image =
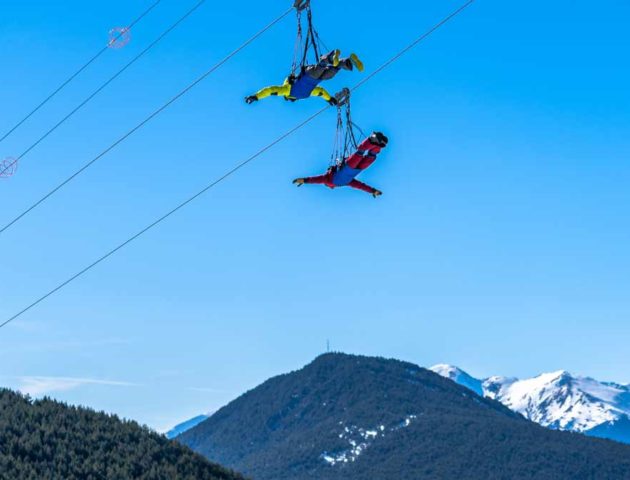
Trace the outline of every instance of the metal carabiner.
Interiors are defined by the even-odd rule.
[[[335,99],[337,100],[337,106],[340,107],[347,105],[349,102],[351,93],[349,88],[345,87],[335,95]]]
[[[310,0],[295,0],[294,4],[294,8],[296,8],[298,12],[300,12],[306,9],[310,6]]]

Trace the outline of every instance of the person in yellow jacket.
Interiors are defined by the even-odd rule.
[[[340,50],[335,50],[321,57],[321,61],[316,65],[310,65],[303,67],[299,75],[291,75],[287,77],[282,85],[265,87],[253,95],[246,97],[245,101],[249,104],[264,98],[271,96],[281,96],[290,101],[295,101],[313,96],[322,98],[334,106],[337,100],[325,89],[319,85],[322,81],[329,80],[335,77],[341,69],[351,71],[356,67],[359,71],[363,71],[364,67],[357,55],[353,53],[348,58],[340,59]]]

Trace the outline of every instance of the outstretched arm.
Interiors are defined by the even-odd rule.
[[[319,87],[314,88],[311,94],[311,96],[321,97],[328,102],[331,102],[332,97],[328,91],[322,87],[317,86]]]
[[[325,184],[329,181],[329,176],[327,175],[320,175],[318,176],[308,177],[300,179],[302,184]]]
[[[270,86],[266,87],[260,90],[253,96],[258,100],[266,98],[270,96],[289,96],[291,87],[287,84],[282,84],[284,85]]]
[[[382,192],[374,188],[355,179],[354,179],[347,185],[349,186],[356,189],[361,190],[370,194],[374,196],[375,197],[382,195]]]

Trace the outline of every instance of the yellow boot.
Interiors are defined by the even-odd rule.
[[[364,65],[363,63],[355,53],[353,53],[349,56],[351,61],[361,73],[364,71]]]
[[[339,65],[340,61],[340,57],[341,51],[338,49],[334,51],[334,53],[332,61],[332,65],[335,67],[337,67]]]

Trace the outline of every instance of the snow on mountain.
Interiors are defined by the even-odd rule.
[[[450,379],[461,385],[466,387],[478,394],[478,395],[483,396],[482,381],[474,378],[462,370],[457,367],[445,364],[439,364],[430,368],[430,370],[442,376]]]
[[[581,377],[574,377],[565,370],[541,375],[537,377],[506,384],[495,393],[486,392],[486,395],[497,400],[530,419],[544,426],[555,429],[583,432],[607,422],[615,421],[626,414],[630,414],[630,410],[624,410],[615,400],[623,395],[624,391],[589,378]]]
[[[630,437],[630,385],[623,385],[598,381],[588,377],[574,376],[565,371],[546,373],[533,378],[520,380],[515,378],[491,377],[483,380],[474,378],[459,368],[448,365],[436,365],[431,370],[462,385],[480,394],[498,401],[529,419],[551,429],[566,430],[623,441]]]
[[[343,421],[338,424],[344,429],[338,435],[340,439],[347,441],[349,448],[344,450],[331,453],[326,451],[319,457],[328,464],[332,466],[356,461],[360,455],[368,449],[375,441],[392,433],[408,427],[418,418],[418,415],[407,415],[402,421],[388,427],[384,425],[380,425],[374,428],[368,429],[361,428],[353,425],[347,427]]]

